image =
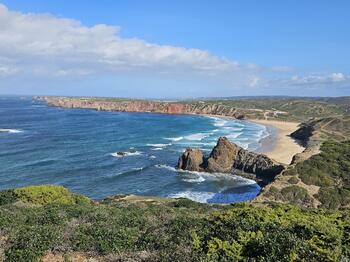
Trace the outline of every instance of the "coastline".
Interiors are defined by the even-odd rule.
[[[253,120],[249,119],[248,121],[255,123],[264,125],[270,128],[269,132],[274,129],[275,134],[273,130],[271,135],[261,141],[262,145],[260,152],[277,161],[283,164],[290,164],[294,155],[302,152],[305,148],[299,144],[292,138],[290,136],[291,133],[298,129],[299,123],[292,122],[288,122],[272,120],[261,120],[255,119]]]
[[[268,136],[260,140],[261,146],[256,152],[262,153],[275,160],[281,163],[286,165],[290,164],[294,155],[302,152],[305,148],[301,146],[293,139],[289,135],[293,132],[298,129],[299,123],[291,122],[287,122],[272,120],[248,119],[240,119],[232,115],[201,113],[182,112],[175,110],[176,112],[171,111],[167,111],[166,114],[193,115],[197,115],[209,117],[225,118],[230,119],[239,120],[243,120],[248,121],[266,126],[269,134]],[[48,99],[44,97],[43,100],[46,101],[49,106],[51,105],[65,108],[75,108],[70,105],[61,104],[49,103]],[[126,111],[124,107],[123,110],[116,110],[114,111],[127,112],[151,112],[146,110],[134,110],[127,110]],[[102,107],[90,107],[90,104],[87,108],[86,105],[82,107],[77,106],[77,108],[94,109],[99,111]],[[153,111],[151,113],[163,113],[161,112]]]

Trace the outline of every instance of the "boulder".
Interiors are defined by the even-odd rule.
[[[178,162],[177,168],[185,170],[194,171],[203,171],[204,156],[202,151],[198,149],[194,149],[188,148],[190,149],[186,149],[186,150],[179,159]]]

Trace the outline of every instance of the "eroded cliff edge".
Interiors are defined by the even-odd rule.
[[[261,186],[263,186],[269,183],[280,173],[284,170],[284,166],[262,154],[259,154],[246,150],[231,142],[225,137],[220,137],[216,145],[213,149],[208,157],[204,156],[203,152],[198,149],[188,149],[180,156],[178,163],[177,168],[192,171],[197,171],[225,173],[230,173],[235,174],[256,180]]]
[[[246,109],[238,108],[217,103],[204,103],[200,101],[190,102],[170,102],[162,101],[140,100],[116,99],[110,99],[86,98],[64,97],[34,97],[37,99],[48,102],[48,105],[66,108],[74,108],[93,109],[101,111],[137,112],[147,112],[173,114],[202,114],[233,117],[237,119],[244,119],[247,113],[257,111],[254,109]]]

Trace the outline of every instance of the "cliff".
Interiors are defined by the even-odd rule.
[[[256,180],[262,185],[265,185],[273,180],[275,176],[279,174],[284,168],[284,166],[274,161],[262,154],[258,154],[244,149],[229,141],[224,137],[219,137],[217,144],[213,149],[208,157],[204,156],[201,150],[197,149],[192,149],[190,148],[185,151],[179,159],[177,168],[186,170],[195,171],[215,172],[224,173],[237,173],[237,171],[251,174],[247,176]]]
[[[219,103],[203,103],[199,101],[189,103],[185,102],[173,102],[155,101],[145,100],[109,99],[87,98],[57,97],[35,97],[38,99],[45,101],[50,105],[66,108],[78,108],[93,109],[101,111],[137,112],[147,112],[173,114],[203,114],[233,117],[239,119],[244,119],[244,113],[247,109],[243,110],[231,106],[223,105]]]

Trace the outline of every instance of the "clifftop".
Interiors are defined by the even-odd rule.
[[[119,261],[283,261],[292,259],[311,261],[340,261],[348,258],[350,253],[348,242],[350,224],[348,210],[341,211],[306,209],[288,205],[272,205],[261,209],[248,204],[224,205],[206,205],[183,199],[166,200],[150,198],[116,196],[100,201],[92,201],[86,197],[74,194],[61,187],[45,185],[0,191],[0,261],[99,261],[104,262]]]
[[[241,98],[214,99],[174,101],[171,102],[167,101],[132,99],[112,98],[76,97],[47,97],[43,96],[34,98],[46,101],[49,105],[70,108],[88,108],[97,110],[116,111],[139,112],[151,112],[177,114],[209,114],[221,116],[230,116],[240,119],[244,118],[249,119],[272,119],[284,121],[296,121],[294,122],[306,121],[314,117],[320,118],[334,116],[341,116],[345,114],[349,114],[349,97],[337,98],[309,98],[277,97],[267,97],[259,98],[255,97]]]

